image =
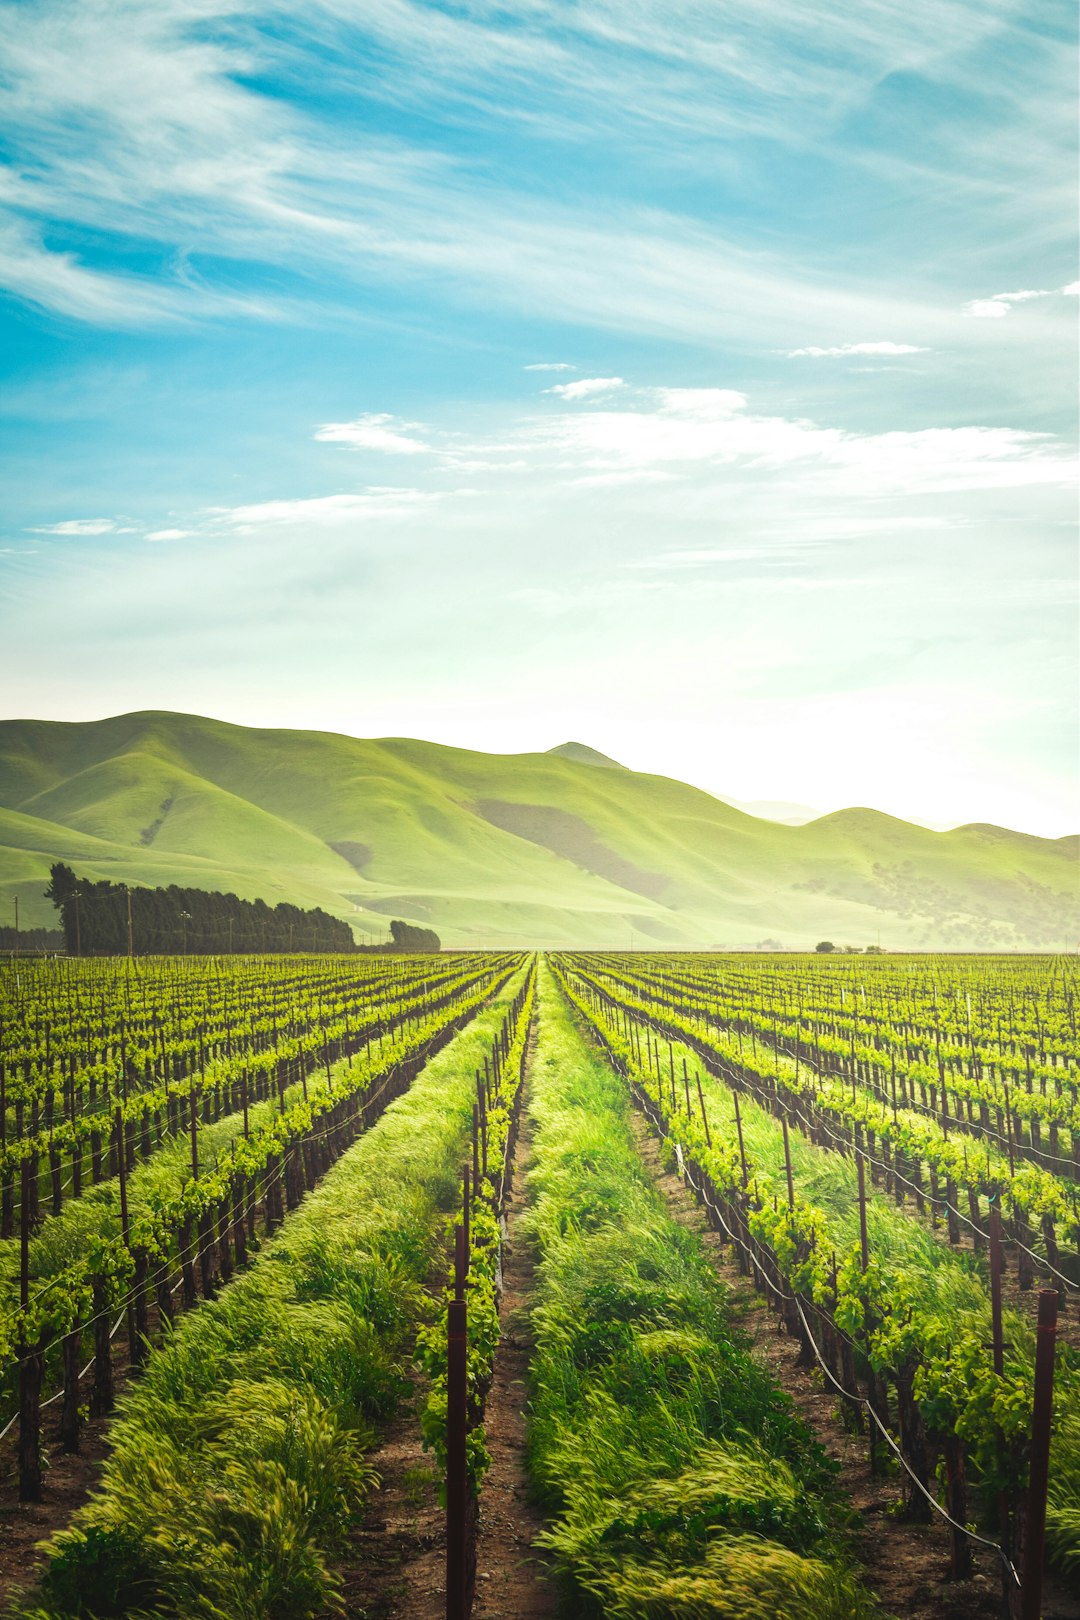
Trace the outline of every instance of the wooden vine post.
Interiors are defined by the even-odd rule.
[[[463,1232],[460,1226],[455,1231],[455,1298],[448,1304],[447,1374],[446,1549],[446,1620],[467,1620],[467,1553],[466,1542],[467,1520],[467,1305],[464,1297],[465,1263]]]
[[[989,1233],[993,1373],[1000,1379],[1004,1373],[1004,1348],[1002,1310],[1002,1289],[1003,1257],[1001,1245],[1000,1201],[995,1197],[990,1205]],[[999,1532],[1006,1557],[1011,1553],[1012,1525],[1012,1504],[1009,1491],[1003,1488],[998,1494],[998,1516]],[[1008,1570],[1003,1565],[1002,1574],[1003,1602],[1007,1612],[1011,1606],[1012,1579]],[[1000,1442],[1004,1444],[1003,1437],[999,1436]]]
[[[20,1502],[40,1502],[43,1496],[43,1478],[40,1450],[40,1401],[42,1377],[41,1344],[32,1342],[27,1338],[26,1318],[29,1306],[29,1259],[31,1163],[24,1156],[21,1167],[20,1208],[20,1304],[23,1317],[19,1348],[19,1440],[18,1444],[19,1498]]]
[[[856,1151],[860,1232],[860,1257],[861,1271],[865,1275],[869,1266],[869,1251],[865,1170],[865,1159],[861,1151]],[[867,1380],[870,1404],[873,1412],[881,1422],[885,1423],[878,1377],[869,1356],[869,1334],[870,1326],[869,1311],[866,1310],[864,1318],[867,1342]],[[877,1471],[880,1457],[880,1439],[876,1423],[872,1419],[869,1426],[870,1449],[872,1470]]]
[[[1040,1291],[1039,1300],[1034,1387],[1034,1403],[1020,1620],[1040,1620],[1051,1427],[1058,1296],[1057,1289]]]
[[[748,1172],[741,1118],[738,1089],[733,1088],[732,1093],[740,1157],[742,1188],[746,1189],[748,1185]]]
[[[701,1078],[698,1072],[696,1079],[703,1126],[706,1140],[707,1147],[711,1149],[712,1145],[712,1141],[703,1093]]]

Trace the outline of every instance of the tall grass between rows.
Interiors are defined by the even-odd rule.
[[[848,1565],[829,1463],[780,1391],[752,1359],[726,1308],[725,1293],[695,1236],[670,1217],[642,1166],[633,1137],[626,1086],[583,1038],[547,967],[542,970],[539,1030],[530,1104],[535,1136],[527,1227],[539,1250],[528,1448],[530,1472],[552,1525],[542,1538],[571,1595],[574,1614],[633,1620],[854,1620],[879,1613]]]
[[[908,1206],[901,1209],[883,1189],[867,1186],[867,1220],[870,1254],[882,1268],[894,1298],[914,1298],[927,1318],[936,1317],[938,1344],[956,1344],[965,1334],[981,1347],[989,1347],[992,1337],[987,1255],[951,1249],[942,1230],[935,1234]],[[1077,1407],[1080,1373],[1076,1351],[1059,1344],[1055,1377],[1054,1416],[1046,1526],[1047,1548],[1052,1564],[1070,1578],[1080,1574],[1080,1414]],[[794,1184],[803,1198],[823,1213],[840,1256],[859,1243],[857,1169],[853,1160],[807,1140],[799,1131],[789,1132]],[[787,1199],[782,1124],[745,1091],[740,1098],[742,1131],[749,1162],[764,1198]],[[680,1076],[683,1064],[700,1076],[714,1138],[734,1142],[736,1132],[733,1093],[727,1084],[704,1068],[697,1054],[686,1043],[670,1042],[674,1071]],[[1007,1371],[1016,1368],[1029,1389],[1034,1379],[1035,1335],[1029,1318],[1017,1309],[1006,1309],[1003,1318]],[[971,1445],[972,1483],[980,1484],[979,1455]],[[990,1507],[995,1495],[992,1481],[983,1493]],[[992,1535],[995,1522],[987,1516],[984,1528]],[[1030,1415],[1023,1412],[1023,1426],[1029,1432]]]

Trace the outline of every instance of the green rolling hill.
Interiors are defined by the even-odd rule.
[[[435,927],[447,945],[746,947],[768,942],[807,949],[819,940],[923,949],[1074,949],[1079,934],[1076,838],[1046,840],[983,824],[934,833],[868,809],[849,809],[795,827],[758,819],[681,782],[631,771],[577,742],[542,753],[490,755],[407,739],[360,740],[329,733],[250,729],[187,715],[147,711],[86,724],[0,721],[0,892],[8,919],[16,893],[24,926],[51,924],[56,916],[41,894],[51,862],[60,858],[90,876],[146,884],[186,884],[326,909],[379,938],[393,916]]]

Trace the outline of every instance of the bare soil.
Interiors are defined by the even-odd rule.
[[[368,1457],[380,1476],[380,1486],[372,1495],[360,1523],[350,1534],[344,1569],[340,1570],[346,1620],[388,1620],[392,1617],[407,1617],[411,1620],[439,1620],[445,1613],[445,1550],[444,1513],[438,1502],[432,1459],[422,1450],[418,1418],[426,1396],[425,1383],[417,1372],[413,1398],[389,1426],[380,1445]]]
[[[97,1482],[109,1447],[108,1435],[110,1419],[106,1416],[87,1421],[82,1433],[80,1454],[65,1454],[54,1437],[60,1409],[59,1402],[49,1410],[43,1433],[43,1445],[49,1454],[45,1502],[21,1504],[18,1499],[18,1477],[13,1455],[6,1448],[15,1438],[14,1430],[5,1443],[4,1471],[0,1477],[0,1613],[17,1592],[31,1587],[43,1561],[37,1544],[67,1525],[75,1511],[84,1504]],[[123,1389],[128,1374],[114,1369],[116,1393]]]
[[[546,1576],[546,1566],[534,1543],[545,1522],[530,1501],[525,1468],[525,1414],[528,1369],[532,1345],[527,1314],[533,1286],[534,1256],[518,1226],[525,1206],[525,1173],[530,1139],[528,1115],[524,1113],[516,1149],[513,1191],[507,1213],[503,1256],[502,1331],[485,1416],[485,1431],[493,1462],[482,1492],[477,1557],[477,1586],[472,1620],[542,1620],[558,1611],[554,1591]]]

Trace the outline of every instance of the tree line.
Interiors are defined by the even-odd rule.
[[[2,926],[0,930],[0,952],[19,951],[25,952],[32,951],[63,950],[65,946],[63,934],[58,930],[42,928],[16,928],[12,926]]]
[[[295,951],[352,952],[357,948],[350,925],[318,908],[305,910],[284,901],[272,907],[262,900],[246,901],[231,893],[177,887],[145,888],[81,878],[65,863],[55,863],[50,870],[50,883],[45,893],[59,911],[69,955],[274,953]]]
[[[391,941],[387,949],[393,952],[410,951],[431,953],[441,951],[441,940],[435,931],[394,919],[390,924]]]

